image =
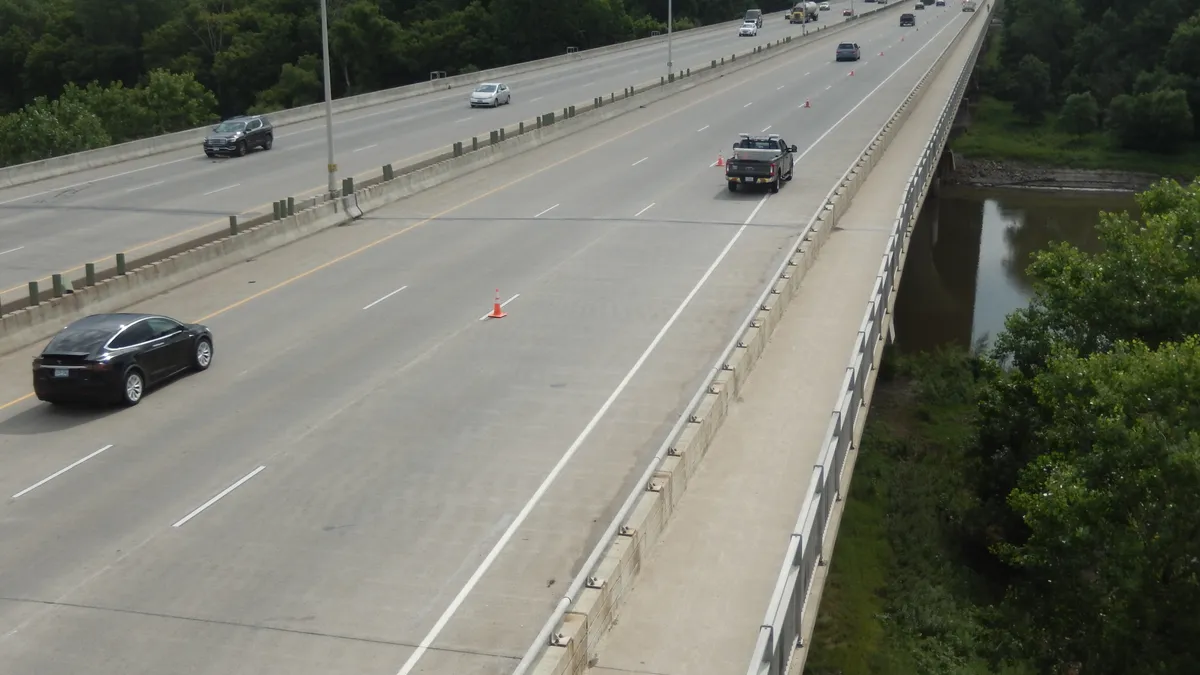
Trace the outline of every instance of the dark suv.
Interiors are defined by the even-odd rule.
[[[203,143],[205,154],[210,158],[219,155],[232,155],[243,156],[255,148],[270,150],[273,144],[273,127],[268,119],[259,115],[233,117],[213,127]]]
[[[900,18],[900,27],[915,26],[916,21],[915,19],[915,15],[911,13],[903,13]]]

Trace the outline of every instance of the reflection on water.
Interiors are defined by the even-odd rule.
[[[1003,329],[1005,317],[1013,310],[1026,305],[1033,291],[1026,273],[1032,254],[1058,242],[1067,242],[1091,252],[1099,248],[1094,227],[1101,211],[1138,213],[1133,194],[1078,193],[995,190],[956,187],[943,189],[939,198],[929,198],[914,233],[896,306],[897,346],[906,351],[919,351],[950,343],[967,346],[982,337],[992,338]]]

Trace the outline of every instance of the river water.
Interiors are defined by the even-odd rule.
[[[1136,216],[1138,211],[1133,193],[1059,192],[984,189],[954,186],[942,188],[940,196],[928,200],[914,233],[896,305],[896,347],[905,352],[928,350],[948,343],[970,346],[982,338],[991,339],[1003,329],[1006,315],[1027,304],[1033,290],[1025,272],[1033,254],[1057,242],[1068,242],[1087,251],[1099,249],[1095,228],[1101,211],[1116,212],[1127,211]]]

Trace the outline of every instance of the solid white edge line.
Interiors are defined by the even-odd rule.
[[[409,286],[405,285],[387,294],[365,306],[361,309],[366,310],[385,300],[408,288]]]
[[[47,483],[55,478],[80,465],[98,455],[113,447],[112,443],[105,446],[82,458],[27,488],[13,495],[10,499],[16,499]]]
[[[172,527],[177,528],[181,526],[214,504],[221,499],[265,469],[265,466],[260,466],[237,481],[180,520],[173,524]]]
[[[561,204],[556,204],[535,215],[534,218],[538,218],[556,208]]]
[[[634,215],[635,218],[639,217],[644,213],[654,206],[655,206],[655,203],[651,203],[651,204],[645,207]]]
[[[500,303],[500,307],[503,308],[513,301],[520,297],[521,293],[518,293],[504,301]],[[480,317],[479,321],[486,320],[490,315],[490,311],[489,314],[485,314],[484,316]]]
[[[561,457],[496,543],[426,636],[422,640],[396,675],[408,675],[439,635],[464,601],[491,566],[569,462],[654,351],[670,329],[694,299],[748,227],[771,195],[767,194],[762,197],[742,226],[733,235],[700,279],[690,291],[601,407]]]

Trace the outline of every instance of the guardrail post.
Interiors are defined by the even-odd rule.
[[[575,117],[576,113],[576,110],[574,105],[570,105],[572,106],[569,106],[569,117]]]
[[[295,216],[295,201],[294,197],[288,197],[286,200],[286,208],[288,216]]]
[[[96,282],[95,263],[87,263],[85,266],[85,285],[89,287],[95,286]]]
[[[732,61],[736,61],[736,53],[735,53],[733,54],[732,54],[730,59],[732,63]]]
[[[499,140],[499,136],[498,131],[492,130],[490,133],[489,140],[490,144],[495,145]]]
[[[383,173],[383,177],[384,181],[390,181],[394,179],[394,172],[391,164],[387,164],[382,167]]]
[[[354,181],[353,177],[348,177],[343,180],[343,185],[342,196],[348,196],[354,193],[355,191]]]
[[[275,220],[279,220],[282,216],[280,207],[280,203],[277,199],[277,201],[273,202],[273,216]]]
[[[230,215],[228,220],[229,224],[229,233],[232,237],[232,235],[237,235],[239,230],[238,221],[237,215]]]
[[[686,70],[686,74],[689,78],[690,76],[690,68],[687,68]]]
[[[463,152],[463,146],[462,142],[455,142],[452,147],[454,157],[458,157],[462,156]]]
[[[478,137],[473,136],[472,139],[472,150],[473,152],[478,151],[479,147]]]
[[[30,307],[40,305],[38,281],[28,282],[29,302]]]
[[[613,102],[615,102],[615,92],[610,92],[610,103]]]
[[[665,84],[665,76],[660,76],[660,86],[666,85]]]
[[[711,62],[710,68],[715,68],[717,67],[717,63],[716,59],[713,59]]]
[[[62,275],[61,273],[56,273],[52,275],[52,283],[53,297],[60,298],[64,296],[64,287]]]
[[[124,276],[126,273],[126,260],[125,253],[116,253],[116,272],[118,276]]]
[[[545,114],[546,120],[546,125],[551,125],[555,123],[555,112],[550,112]]]
[[[518,135],[523,135],[525,132],[525,128],[524,123],[522,120],[519,124],[518,131]]]

